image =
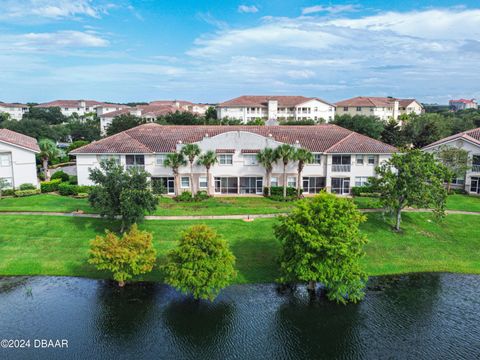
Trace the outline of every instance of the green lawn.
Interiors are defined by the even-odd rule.
[[[403,216],[403,232],[399,234],[392,232],[389,225],[382,218],[382,214],[368,214],[369,220],[361,227],[370,240],[366,248],[367,256],[362,260],[369,275],[375,275],[427,271],[440,271],[474,273],[480,274],[480,236],[479,217],[474,215],[448,215],[440,225],[432,221],[431,214],[423,213],[410,213]],[[112,223],[97,219],[8,215],[0,216],[0,275],[59,275],[84,276],[97,278],[106,276],[87,264],[89,240]],[[195,221],[211,225],[227,239],[233,252],[237,256],[238,283],[273,282],[277,275],[277,267],[275,259],[279,251],[279,245],[273,235],[272,229],[275,219],[258,219],[252,222],[237,220]],[[159,263],[163,262],[166,251],[174,246],[180,232],[195,222],[191,221],[146,221],[141,227],[153,232],[155,245],[158,251]],[[144,279],[161,281],[162,277],[158,268]]]

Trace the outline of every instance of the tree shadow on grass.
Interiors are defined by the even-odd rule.
[[[112,221],[112,220],[105,219],[74,217],[69,218],[70,225],[71,223],[80,231],[84,232],[92,230],[99,234],[104,234],[105,230],[110,230],[110,231],[118,233],[120,229],[120,221],[116,220]]]

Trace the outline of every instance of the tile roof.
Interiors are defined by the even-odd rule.
[[[86,107],[98,106],[119,105],[117,104],[111,104],[97,101],[93,100],[55,100],[53,101],[36,105],[35,107],[66,107],[71,108],[80,107],[80,102],[85,102]]]
[[[114,117],[125,114],[129,114],[134,109],[130,108],[124,108],[124,109],[108,112],[103,114],[99,116],[100,118],[105,117]]]
[[[476,103],[475,99],[459,99],[455,100],[449,100],[449,103],[461,103],[470,104],[474,104]]]
[[[36,139],[7,129],[2,128],[0,131],[0,141],[14,145],[29,149],[35,152],[40,152],[40,150]]]
[[[228,132],[236,131],[251,132],[266,137],[270,137],[276,141],[293,145],[298,143],[303,147],[313,152],[329,152],[336,153],[340,152],[355,153],[392,153],[398,150],[394,147],[383,143],[379,141],[332,124],[326,124],[310,126],[250,126],[246,125],[230,126],[191,126],[161,125],[154,123],[148,123],[92,143],[72,151],[71,154],[122,153],[153,153],[172,152],[176,150],[176,145],[180,143],[193,143],[202,140],[206,134],[211,137]]]
[[[27,104],[15,103],[8,103],[0,102],[0,107],[7,107],[24,108],[28,108],[28,106]]]
[[[480,127],[473,129],[469,130],[456,134],[450,136],[439,140],[424,147],[424,149],[428,148],[445,143],[449,141],[459,139],[463,139],[474,143],[480,145]]]
[[[307,101],[313,100],[317,100],[324,103],[332,106],[336,106],[323,100],[319,98],[314,97],[294,96],[276,96],[272,95],[270,96],[241,96],[221,103],[216,106],[219,107],[251,106],[260,107],[268,107],[268,100],[278,100],[278,107],[294,107]]]
[[[404,107],[409,105],[417,99],[400,99],[389,97],[364,97],[360,96],[349,99],[343,100],[336,103],[337,108],[338,107],[350,106],[355,107],[389,107],[393,106],[395,101],[399,101],[399,106]]]

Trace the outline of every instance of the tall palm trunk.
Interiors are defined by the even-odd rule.
[[[50,180],[50,172],[48,168],[48,158],[44,158],[42,159],[44,172],[45,178],[45,180],[48,181]]]
[[[268,195],[270,198],[271,194],[271,170],[267,170],[266,177],[267,177],[266,181],[267,179],[267,187]]]
[[[194,191],[193,174],[193,161],[190,161],[190,181],[191,193],[192,199],[194,196]]]
[[[206,167],[207,181],[207,195],[209,196],[211,195],[210,186],[211,186],[210,181],[210,167],[208,166]]]
[[[287,184],[286,169],[286,165],[287,165],[284,161],[283,166],[283,197],[286,198],[287,192]]]
[[[298,166],[297,183],[297,197],[300,197],[301,193],[301,174],[303,170],[303,164],[300,162]]]
[[[179,179],[178,168],[176,171],[175,168],[173,172],[174,174],[174,192],[175,196],[178,196],[179,194]]]

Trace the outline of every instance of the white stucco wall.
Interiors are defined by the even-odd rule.
[[[6,178],[10,179],[14,188],[18,188],[22,184],[30,183],[38,187],[38,180],[37,178],[35,152],[6,143],[0,141],[0,154],[9,154],[11,160],[7,166],[0,166],[0,178]]]

